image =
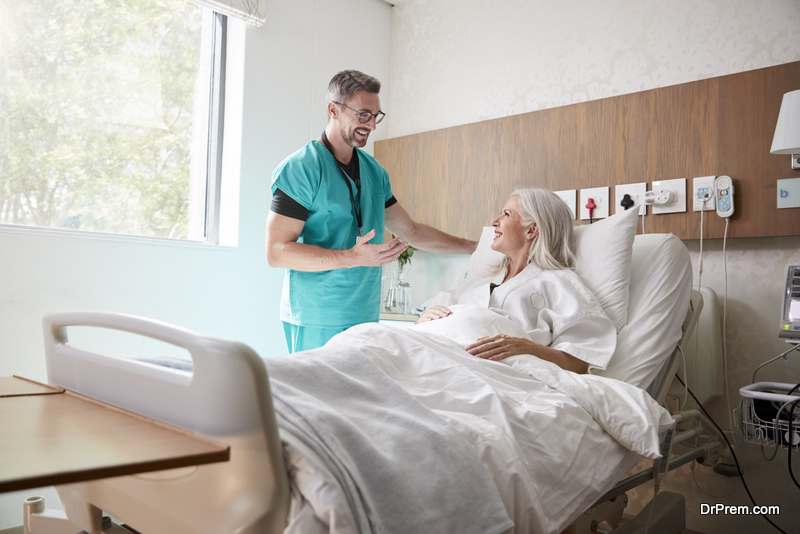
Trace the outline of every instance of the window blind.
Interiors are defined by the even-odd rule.
[[[238,18],[243,20],[255,26],[261,26],[266,20],[266,0],[188,0],[195,4],[213,9],[217,13]]]

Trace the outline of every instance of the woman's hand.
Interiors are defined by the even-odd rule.
[[[448,316],[452,314],[451,310],[444,306],[433,306],[422,313],[417,321],[419,323],[430,321],[443,318]]]
[[[480,338],[474,343],[464,349],[471,354],[480,358],[498,361],[514,355],[527,354],[535,354],[536,348],[538,344],[526,338],[514,337],[503,334],[496,334],[498,335]]]
[[[474,343],[465,347],[466,351],[475,356],[480,358],[498,361],[515,355],[528,354],[554,363],[565,370],[581,374],[588,373],[588,363],[565,352],[537,343],[526,338],[514,337],[502,334],[492,336],[480,338]]]

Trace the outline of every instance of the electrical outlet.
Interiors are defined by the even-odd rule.
[[[589,220],[589,210],[585,207],[591,197],[596,207],[593,208],[592,219],[595,220],[609,217],[609,187],[601,187],[585,189],[580,189],[580,220]]]
[[[656,206],[669,206],[676,202],[678,196],[676,192],[672,190],[661,188],[647,192],[645,195],[645,200],[646,204]]]
[[[647,183],[638,183],[634,184],[615,185],[615,214],[626,210],[620,204],[625,194],[629,194],[637,206],[639,204],[640,215],[646,215],[646,206],[644,197],[647,189]]]
[[[656,196],[656,201],[659,202],[663,200],[661,190],[671,191],[675,196],[669,200],[667,204],[658,205],[654,204],[651,209],[653,214],[659,214],[681,212],[686,212],[686,178],[665,180],[652,182],[652,190]]]
[[[693,204],[693,211],[715,211],[715,191],[714,186],[715,176],[706,176],[704,177],[695,177],[693,180],[693,192],[692,196]],[[704,205],[704,200],[706,200]]]
[[[569,208],[572,213],[573,221],[576,217],[576,209],[575,209],[577,194],[576,190],[567,190],[557,191],[553,192],[562,199]]]

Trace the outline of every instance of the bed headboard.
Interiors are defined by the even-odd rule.
[[[670,179],[685,178],[690,189],[693,177],[729,175],[734,181],[736,206],[728,237],[753,237],[794,235],[800,224],[800,209],[777,209],[777,179],[800,177],[800,171],[791,171],[789,157],[769,154],[783,93],[800,88],[800,62],[796,62],[730,75],[380,141],[375,144],[375,157],[390,173],[394,195],[415,219],[453,234],[477,239],[482,228],[494,217],[514,188],[534,186],[557,190],[610,186],[611,204],[620,202],[614,198],[614,185]],[[647,232],[672,233],[681,239],[699,239],[700,219],[689,204],[687,213],[647,215]],[[717,216],[704,218],[705,238],[722,238],[726,223]]]

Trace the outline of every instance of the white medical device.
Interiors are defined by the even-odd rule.
[[[726,218],[732,215],[734,211],[734,206],[733,197],[734,189],[732,181],[729,176],[720,176],[715,180],[716,200],[716,211],[719,216]]]
[[[779,337],[793,339],[800,339],[800,264],[791,264],[787,266],[786,275],[786,280]]]

